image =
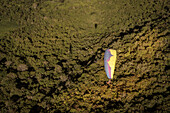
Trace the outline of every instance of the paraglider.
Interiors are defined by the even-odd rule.
[[[104,65],[107,77],[109,78],[109,81],[107,83],[108,85],[111,81],[112,78],[113,80],[114,68],[115,70],[116,56],[116,50],[111,49],[107,49],[105,52],[104,57]]]

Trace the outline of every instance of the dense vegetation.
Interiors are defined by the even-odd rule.
[[[30,112],[80,112],[154,112],[170,112],[169,103],[169,77],[170,73],[169,68],[169,58],[170,54],[169,45],[169,0],[151,0],[147,1],[143,0],[69,0],[17,0],[13,1],[7,0],[1,0],[0,3],[0,112],[4,113],[8,112],[10,113],[21,112],[25,113]],[[116,64],[115,74],[111,84],[107,85],[106,83],[108,80],[104,70],[104,61],[103,63],[104,52],[107,48],[116,49],[118,54]]]

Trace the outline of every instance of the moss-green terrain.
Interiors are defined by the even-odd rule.
[[[170,88],[170,69],[169,27],[170,17],[169,7],[170,2],[167,0],[1,0],[0,3],[0,112],[5,113],[39,113],[45,113],[72,112],[77,113],[86,112],[84,113],[93,112],[146,112],[166,113],[170,112],[170,98],[169,94]],[[105,83],[108,81],[104,68],[104,51],[108,48],[117,50],[117,58],[114,77],[110,85]]]

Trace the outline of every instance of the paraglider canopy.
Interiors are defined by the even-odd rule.
[[[105,52],[104,57],[104,65],[107,77],[110,79],[113,79],[114,69],[115,69],[116,57],[116,50],[111,49],[107,49]],[[110,81],[109,82],[110,84]]]

